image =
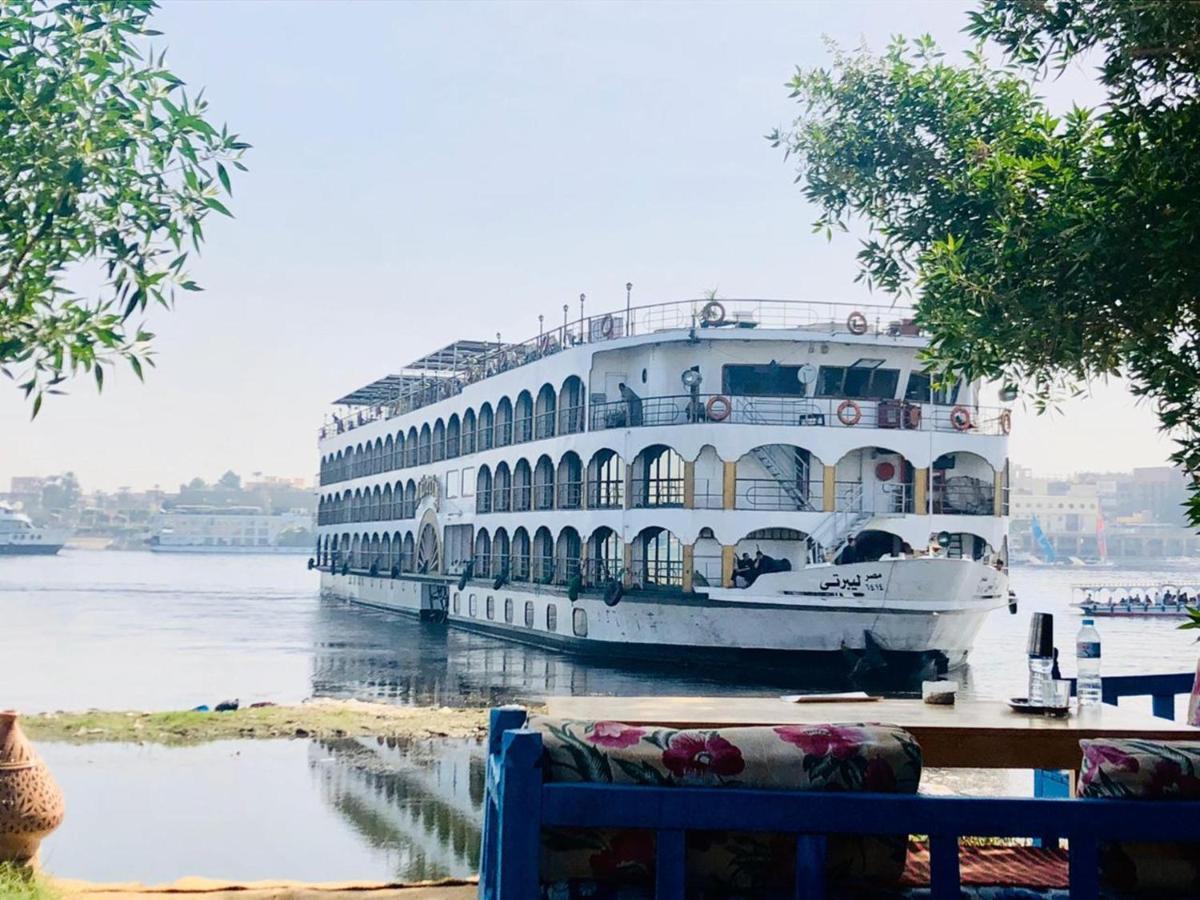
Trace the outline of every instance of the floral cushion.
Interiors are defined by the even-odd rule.
[[[1160,801],[1200,801],[1200,742],[1160,742],[1132,740],[1086,740],[1081,742],[1083,753],[1079,793],[1081,797],[1155,800]],[[1132,892],[1172,892],[1200,896],[1200,844],[1188,843],[1149,844],[1141,843],[1113,843],[1101,847],[1101,870],[1106,883],[1116,890]]]
[[[528,725],[543,735],[545,781],[598,782],[660,786],[697,786],[810,791],[860,791],[916,793],[921,773],[921,751],[911,735],[895,726],[871,724],[778,726],[696,730],[532,717]],[[722,891],[759,892],[787,888],[794,884],[795,836],[761,833],[688,832],[688,879],[691,886]],[[653,883],[654,835],[644,831],[557,829],[543,835],[543,881],[553,884],[578,879],[631,883]],[[904,871],[907,841],[904,835],[833,837],[828,841],[827,876],[833,883],[895,883]]]

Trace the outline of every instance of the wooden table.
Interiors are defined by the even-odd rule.
[[[555,717],[683,727],[723,727],[757,725],[872,722],[895,724],[912,733],[921,746],[926,767],[1076,770],[1081,762],[1080,739],[1100,737],[1164,740],[1200,740],[1200,729],[1117,706],[1103,705],[1063,719],[1030,716],[1013,712],[1005,703],[959,699],[955,706],[934,706],[917,699],[885,699],[869,702],[787,703],[775,697],[552,697],[547,700],[548,715]]]

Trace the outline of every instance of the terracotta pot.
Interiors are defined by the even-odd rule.
[[[64,814],[64,804],[60,789],[20,728],[17,712],[0,710],[0,862],[29,863],[36,855],[41,841],[61,824]]]

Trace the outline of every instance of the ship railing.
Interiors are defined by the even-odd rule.
[[[631,503],[633,508],[666,507],[684,507],[686,497],[685,479],[681,477],[657,478],[634,481],[631,486]]]
[[[619,509],[624,507],[624,482],[622,478],[601,480],[589,479],[587,486],[587,504],[589,509]]]
[[[761,510],[810,512],[823,510],[823,484],[819,482],[781,482],[773,478],[739,478],[735,482],[735,508]]]
[[[375,406],[362,406],[345,415],[331,415],[322,426],[319,433],[321,439],[350,431],[379,419],[401,415],[460,393],[466,385],[537,361],[572,346],[681,329],[797,328],[828,334],[851,334],[848,323],[851,313],[860,312],[866,320],[865,334],[895,336],[918,334],[907,308],[896,306],[765,299],[717,299],[722,315],[719,320],[705,319],[706,306],[714,314],[718,311],[707,298],[645,305],[564,320],[560,327],[542,331],[539,335],[511,345],[498,342],[490,352],[465,358],[454,369],[421,375],[392,400]]]
[[[958,407],[929,403],[916,404],[897,400],[853,398],[777,398],[715,394],[677,394],[592,403],[590,414],[591,430],[650,426],[655,427],[707,423],[851,428],[855,427],[998,435],[1005,434],[1001,408],[967,407],[971,421],[964,427],[961,419],[952,420],[951,411]],[[844,408],[839,417],[839,410],[846,401],[855,404]]]
[[[559,481],[555,487],[556,495],[556,508],[562,510],[577,510],[581,508],[583,486],[581,480],[573,480],[569,481]]]

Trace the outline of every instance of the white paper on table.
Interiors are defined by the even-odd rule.
[[[815,703],[838,702],[869,702],[878,701],[878,697],[871,696],[861,691],[827,694],[795,694],[783,695],[779,698],[786,703]]]

